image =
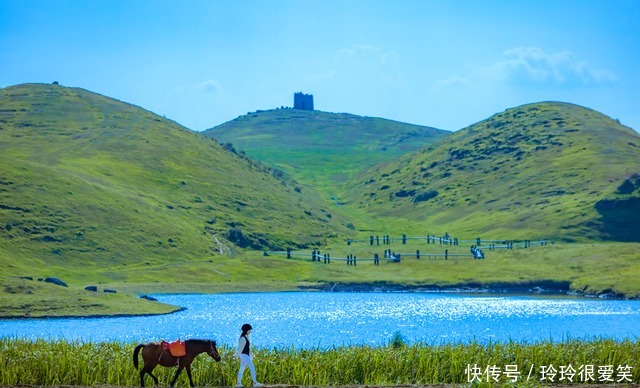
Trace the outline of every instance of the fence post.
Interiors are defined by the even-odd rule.
[[[291,248],[287,248],[287,258],[290,259],[291,257]]]
[[[477,241],[476,245],[478,246],[481,246],[481,240],[478,236]]]
[[[448,249],[445,249],[445,260],[448,260]]]
[[[353,265],[356,266],[357,266],[357,259],[355,255],[353,257]]]
[[[420,251],[418,250],[416,250],[416,258],[419,259],[420,259]]]
[[[402,237],[402,244],[405,245],[406,245],[407,238],[406,234],[403,234]]]

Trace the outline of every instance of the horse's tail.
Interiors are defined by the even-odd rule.
[[[133,362],[135,369],[138,369],[138,356],[141,349],[144,348],[145,345],[144,344],[140,344],[134,349],[133,356]]]

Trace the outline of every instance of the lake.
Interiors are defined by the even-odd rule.
[[[618,339],[640,339],[640,301],[604,300],[564,297],[506,296],[491,294],[472,295],[436,293],[339,293],[317,292],[282,292],[278,293],[249,293],[202,295],[154,295],[159,301],[186,307],[185,311],[162,316],[105,318],[43,319],[0,319],[0,337],[39,338],[90,341],[106,341],[141,342],[163,339],[213,338],[226,345],[236,344],[242,323],[251,323],[254,328],[252,337],[253,346],[270,348],[274,347],[319,348],[348,345],[385,345],[399,332],[408,343],[420,342],[434,344],[476,341],[483,343],[490,341],[536,342],[541,340],[588,339],[599,337]]]

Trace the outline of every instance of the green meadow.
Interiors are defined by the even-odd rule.
[[[165,265],[143,265],[132,268],[108,269],[82,267],[66,272],[64,278],[69,288],[27,279],[5,278],[2,282],[4,292],[0,294],[0,315],[5,316],[78,316],[165,313],[177,310],[181,306],[169,306],[134,297],[141,294],[158,293],[203,293],[332,289],[339,290],[451,289],[483,290],[493,292],[572,292],[593,296],[604,294],[610,297],[640,298],[640,290],[636,275],[640,269],[637,255],[640,243],[594,243],[584,244],[557,242],[523,248],[484,250],[485,260],[474,260],[470,254],[468,246],[449,246],[409,240],[406,245],[400,244],[373,246],[366,242],[319,247],[321,255],[329,254],[330,264],[323,260],[312,262],[312,250],[294,250],[289,260],[284,253],[265,256],[263,252],[255,252],[242,258],[225,257]],[[384,258],[384,249],[403,254],[399,263]],[[349,265],[344,260],[349,255],[356,256],[355,265]],[[83,290],[89,284],[97,284],[98,292]],[[118,294],[104,294],[105,288],[118,290]],[[378,266],[371,260],[376,253],[381,258]],[[420,260],[414,255],[420,250]],[[450,256],[445,260],[445,249]]]
[[[578,341],[569,339],[559,342],[518,343],[514,342],[482,344],[478,343],[430,345],[418,344],[406,345],[399,334],[387,347],[343,347],[324,349],[256,349],[254,358],[258,380],[268,385],[299,386],[382,386],[440,384],[491,386],[514,383],[518,386],[533,386],[563,384],[618,384],[622,386],[640,383],[640,371],[636,365],[640,355],[640,343],[636,340],[615,341],[604,339]],[[139,386],[139,373],[133,368],[132,355],[135,345],[117,342],[81,342],[11,339],[0,339],[0,386]],[[206,355],[199,355],[192,366],[194,383],[199,386],[234,386],[239,364],[232,356],[233,350],[223,346],[218,346],[222,360],[218,363]],[[162,386],[168,384],[177,369],[157,367],[154,371]],[[189,386],[187,377],[184,371],[175,386]],[[152,384],[152,379],[147,375],[146,385]],[[251,384],[247,373],[244,383]]]

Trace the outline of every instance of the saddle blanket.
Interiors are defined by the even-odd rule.
[[[175,357],[181,357],[186,355],[186,346],[185,341],[181,341],[179,340],[172,342],[167,342],[163,340],[161,343],[163,351],[169,350],[171,355]]]

